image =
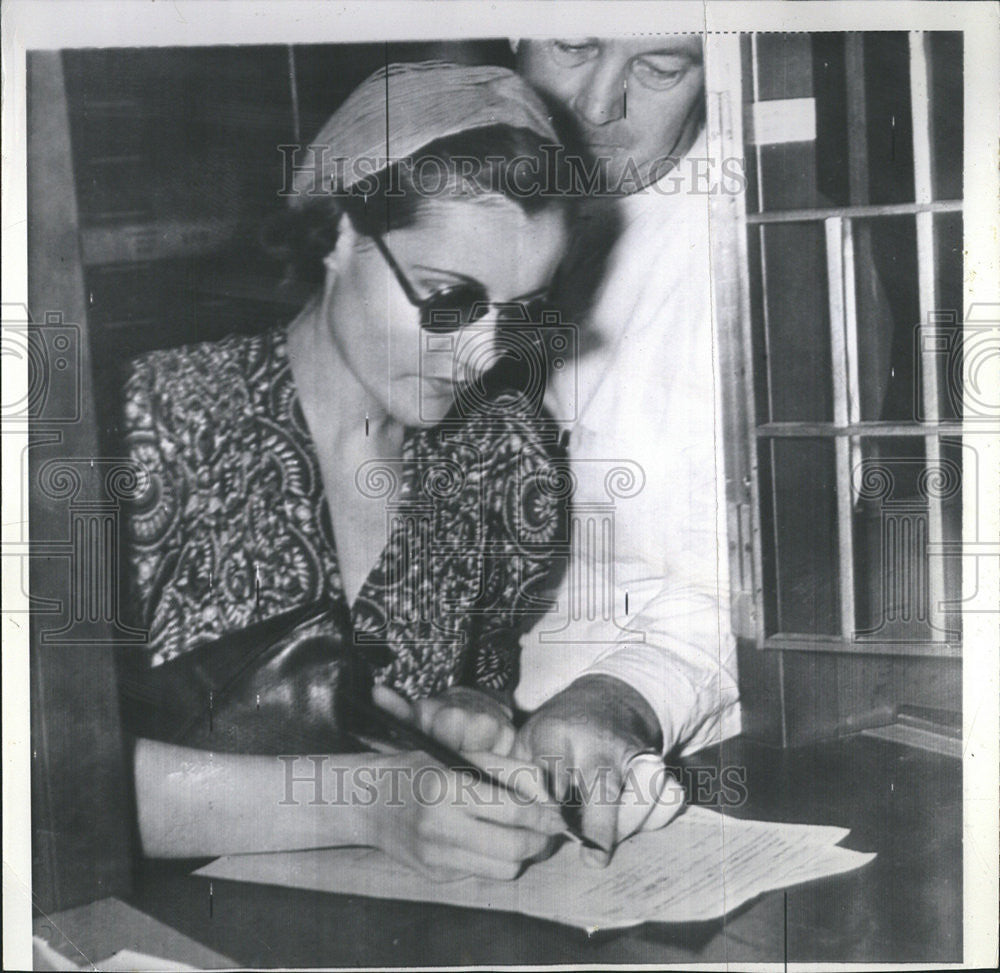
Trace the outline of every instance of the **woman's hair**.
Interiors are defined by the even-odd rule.
[[[264,248],[285,265],[285,284],[320,285],[324,278],[324,258],[335,248],[340,217],[346,213],[359,233],[385,232],[411,226],[433,200],[471,199],[493,194],[508,199],[531,215],[553,206],[568,207],[569,195],[561,190],[570,184],[564,177],[564,155],[544,137],[529,129],[500,124],[465,131],[435,140],[409,158],[360,177],[348,190],[307,198],[304,203],[267,221],[261,237]]]

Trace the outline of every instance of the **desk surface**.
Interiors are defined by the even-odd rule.
[[[192,876],[178,863],[147,863],[139,875],[131,903],[198,941],[249,966],[370,966],[736,962],[955,962],[962,956],[962,797],[960,761],[866,737],[853,737],[792,751],[771,750],[736,739],[686,760],[688,782],[702,781],[701,803],[711,803],[710,780],[721,766],[745,767],[747,801],[725,811],[736,816],[845,826],[852,830],[843,846],[878,853],[876,861],[858,871],[763,896],[717,922],[684,925],[653,924],[589,937],[582,931],[519,915],[361,898],[215,880],[210,904],[208,880]]]

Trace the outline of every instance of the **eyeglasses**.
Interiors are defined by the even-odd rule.
[[[484,317],[493,306],[501,323],[542,321],[542,312],[550,307],[546,292],[537,292],[509,302],[491,302],[484,286],[475,280],[442,286],[422,298],[381,236],[369,231],[369,235],[395,276],[409,302],[420,311],[420,324],[423,329],[434,334],[452,333]]]

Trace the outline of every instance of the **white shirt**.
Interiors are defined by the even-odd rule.
[[[719,374],[715,355],[711,308],[708,180],[702,163],[698,194],[691,192],[692,166],[683,163],[654,187],[614,201],[622,222],[588,311],[578,316],[581,348],[576,365],[554,373],[547,402],[569,433],[570,467],[575,477],[573,554],[553,609],[522,639],[521,678],[515,695],[519,706],[531,711],[582,674],[600,673],[620,678],[645,696],[661,723],[665,753],[677,747],[687,754],[740,732],[735,640],[731,634]],[[686,158],[705,158],[704,134]],[[585,267],[577,271],[582,280],[601,272]]]

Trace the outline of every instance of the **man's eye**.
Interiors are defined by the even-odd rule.
[[[564,66],[574,66],[589,60],[597,54],[598,46],[596,42],[584,40],[577,41],[567,40],[556,40],[551,42],[551,50],[554,60]]]
[[[675,63],[670,65],[658,65],[646,59],[641,59],[633,63],[632,73],[643,86],[655,90],[666,90],[675,86],[684,76],[686,72],[686,66],[679,66]]]

